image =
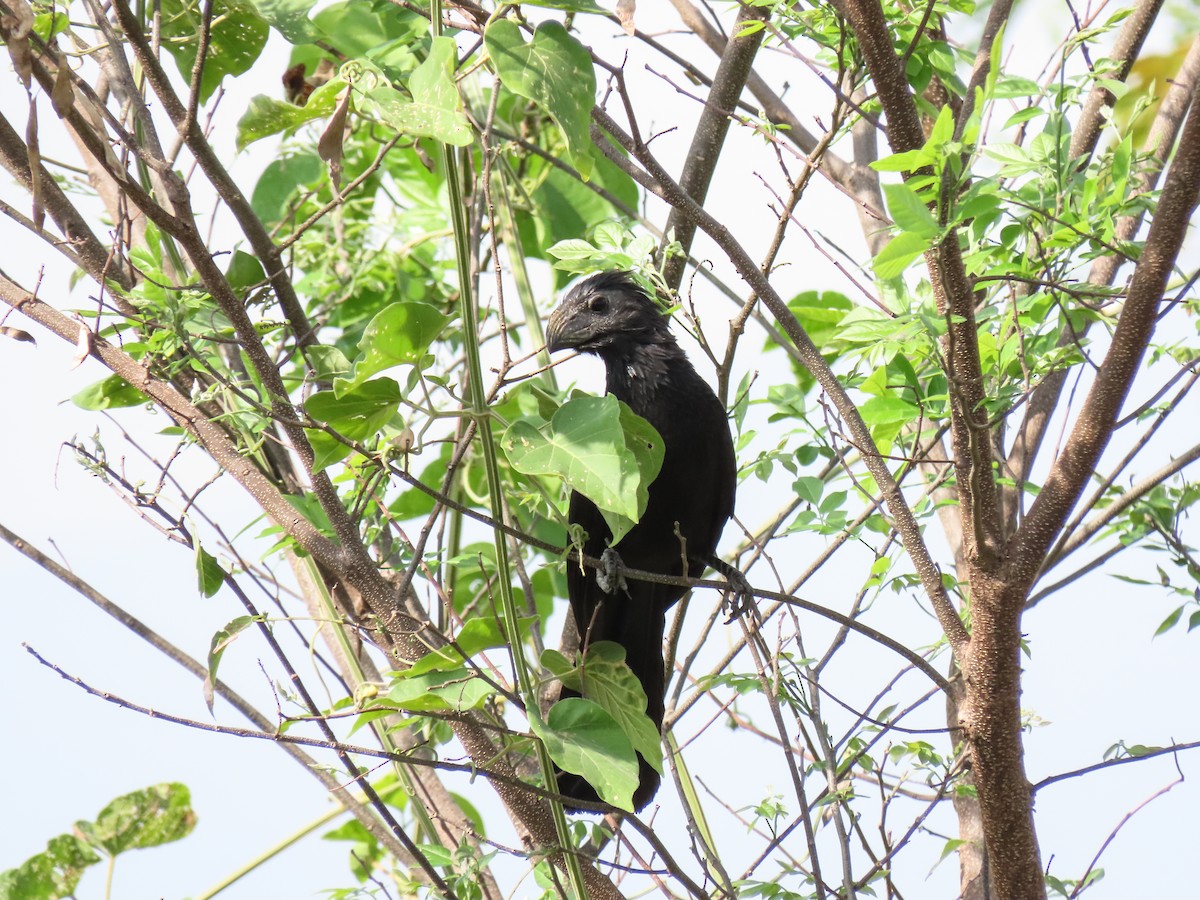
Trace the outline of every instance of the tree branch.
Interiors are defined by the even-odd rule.
[[[748,22],[763,23],[769,16],[768,8],[744,5],[739,9],[734,26],[734,35],[725,45],[718,68],[694,134],[679,181],[680,186],[699,206],[703,205],[728,132],[731,113],[744,88],[758,50],[766,31],[762,26],[742,37],[737,35]],[[670,290],[678,290],[697,226],[680,208],[672,207],[664,231],[667,239],[672,238],[680,244],[683,252],[666,259],[664,269],[664,280]]]
[[[1041,563],[1095,469],[1095,465],[1112,434],[1118,414],[1139,367],[1156,323],[1157,310],[1200,194],[1200,113],[1193,107],[1183,127],[1176,156],[1167,175],[1166,182],[1108,352],[1066,444],[1012,542],[1006,568],[1027,591],[1035,579]]]

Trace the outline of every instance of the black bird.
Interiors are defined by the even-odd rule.
[[[607,369],[607,390],[655,427],[665,444],[661,471],[649,487],[647,508],[639,521],[615,548],[626,567],[675,576],[684,575],[682,559],[686,552],[688,576],[699,578],[711,563],[726,570],[713,556],[719,538],[734,509],[736,481],[735,453],[724,406],[692,366],[668,329],[669,318],[627,272],[613,271],[589,277],[572,288],[548,320],[547,345],[550,351],[571,348],[601,356]],[[647,713],[661,731],[665,689],[663,646],[666,611],[688,591],[685,587],[628,579],[626,585],[601,587],[596,570],[572,564],[567,569],[569,599],[580,636],[581,651],[592,641],[611,640],[625,647],[627,663],[642,684],[648,701]],[[600,512],[590,500],[575,491],[570,500],[569,519],[587,532],[582,551],[591,557],[602,557],[612,536]],[[639,755],[640,783],[633,797],[635,809],[641,810],[658,790],[660,775]],[[597,792],[579,776],[560,772],[558,786],[561,794],[583,801],[597,801]]]

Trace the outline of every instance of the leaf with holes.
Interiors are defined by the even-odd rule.
[[[429,57],[412,73],[407,85],[412,97],[411,101],[394,88],[386,85],[373,88],[363,96],[362,111],[376,115],[387,124],[406,135],[432,138],[456,146],[465,146],[473,142],[473,133],[463,110],[463,103],[453,78],[456,45],[451,37],[441,37],[433,40]]]
[[[585,179],[590,176],[592,165],[589,134],[590,116],[595,100],[595,75],[589,51],[558,22],[549,20],[538,25],[530,42],[526,43],[516,22],[504,17],[491,23],[485,32],[484,40],[501,82],[510,91],[536,103],[555,120],[563,132],[573,165]]]
[[[543,665],[568,687],[580,693],[609,713],[633,746],[660,774],[664,771],[660,735],[647,714],[647,698],[641,683],[626,663],[626,649],[614,641],[597,641],[588,646],[581,665],[571,666],[558,651],[546,651],[542,660]]]

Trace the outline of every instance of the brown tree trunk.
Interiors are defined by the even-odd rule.
[[[1002,580],[971,565],[969,576],[971,586],[972,638],[964,669],[965,701],[959,713],[971,746],[971,770],[978,796],[988,859],[983,871],[995,896],[1007,900],[1045,897],[1045,890],[1040,855],[1033,823],[1031,786],[1025,774],[1021,733],[1020,692],[1020,614],[1025,597]]]

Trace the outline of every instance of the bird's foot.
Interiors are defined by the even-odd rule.
[[[604,550],[601,556],[601,566],[596,573],[597,584],[604,593],[614,595],[619,591],[628,593],[628,585],[622,573],[623,564],[619,555],[613,548],[609,547]]]
[[[723,601],[728,613],[726,624],[747,613],[753,606],[754,597],[753,589],[745,575],[737,568],[714,556],[706,562],[727,580],[728,586],[723,595]]]

